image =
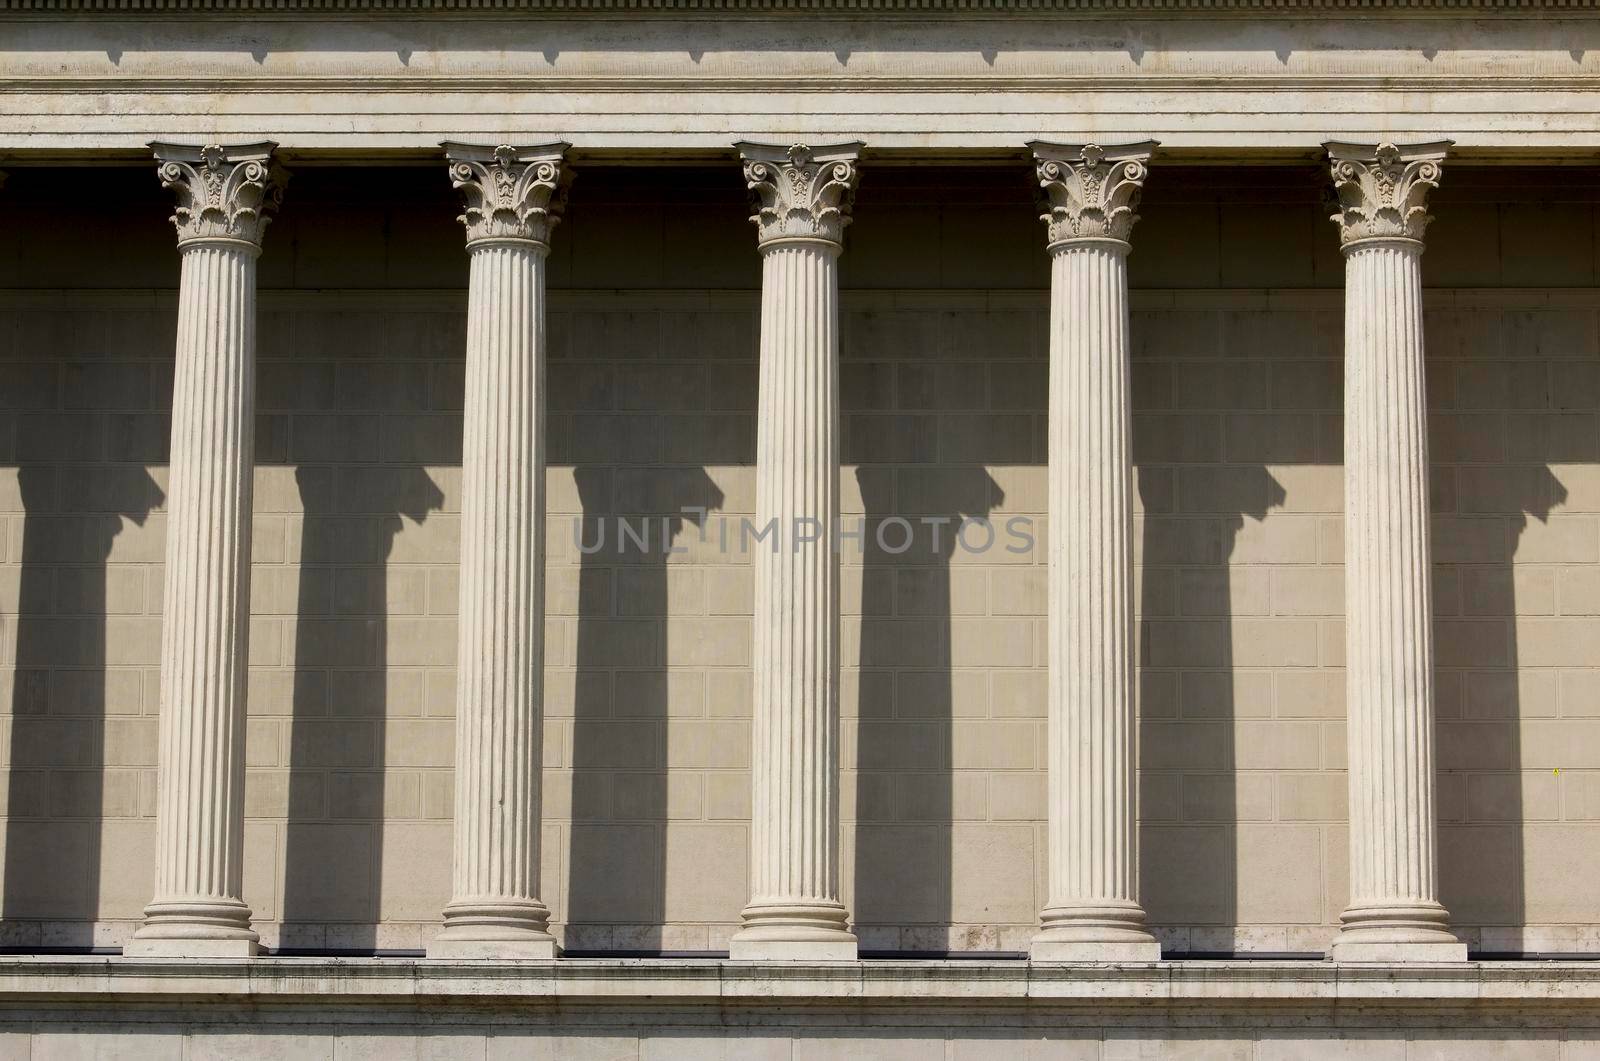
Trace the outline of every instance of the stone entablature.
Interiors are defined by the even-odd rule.
[[[140,152],[152,132],[183,142],[243,142],[272,129],[286,152],[373,157],[420,156],[468,130],[528,130],[614,155],[680,153],[726,158],[730,138],[792,143],[795,115],[826,116],[827,139],[861,139],[873,149],[1018,160],[1025,141],[1124,143],[1154,137],[1166,152],[1210,161],[1238,157],[1315,159],[1323,140],[1456,140],[1461,157],[1551,159],[1600,145],[1600,122],[1585,102],[1600,72],[1600,24],[1575,5],[1507,5],[1503,17],[1462,21],[1463,5],[1274,5],[1272,14],[1201,0],[1182,13],[1152,0],[1150,6],[1088,5],[1051,16],[1045,6],[994,7],[948,19],[923,8],[866,12],[854,4],[833,6],[719,8],[716,48],[705,48],[706,13],[661,6],[620,39],[609,17],[564,6],[499,17],[536,21],[543,48],[507,49],[504,21],[449,5],[405,19],[344,9],[309,34],[302,17],[257,17],[243,47],[238,18],[212,7],[156,7],[164,17],[36,6],[6,17],[0,40],[0,151],[59,156],[84,151]],[[1394,17],[1428,10],[1455,18]]]

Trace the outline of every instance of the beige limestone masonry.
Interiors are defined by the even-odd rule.
[[[1339,262],[1315,172],[1221,168],[1168,170],[1150,183],[1130,267],[1143,904],[1156,935],[1176,951],[1322,951],[1347,901]],[[437,166],[415,171],[302,170],[261,259],[244,890],[271,947],[422,950],[449,895],[466,260],[450,191]],[[550,439],[543,883],[558,938],[576,950],[724,950],[747,896],[752,569],[716,547],[720,521],[753,514],[758,270],[735,171],[588,169],[550,257]],[[1592,171],[1455,169],[1435,197],[1423,274],[1430,418],[1441,898],[1470,942],[1491,952],[1599,949],[1600,747],[1600,357]],[[121,945],[152,894],[159,659],[177,261],[162,193],[145,169],[17,170],[0,197],[0,444],[6,784],[3,941],[20,945]],[[1034,554],[864,550],[842,562],[842,881],[863,950],[1024,950],[1044,901],[1045,526]],[[841,268],[842,509],[868,517],[1043,517],[1047,266],[1022,172],[878,168],[865,174]],[[581,515],[588,541],[615,514],[660,516],[680,554],[581,555],[570,523]],[[120,255],[85,260],[42,238],[46,207],[93,183],[86,217],[115,237]]]

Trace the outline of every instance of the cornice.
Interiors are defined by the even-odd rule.
[[[1126,16],[1134,15],[1237,14],[1255,18],[1311,14],[1368,17],[1377,14],[1433,14],[1451,16],[1490,14],[1538,16],[1552,12],[1600,14],[1596,0],[0,0],[0,18],[15,15],[115,14],[123,17],[150,15],[206,15],[248,17],[323,15],[345,17],[366,14],[409,17],[434,15],[493,16],[514,13],[679,14],[748,12],[769,14],[831,12],[858,15],[881,13],[923,16],[942,13],[970,16],[1053,13]]]

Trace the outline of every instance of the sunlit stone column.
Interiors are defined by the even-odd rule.
[[[777,540],[755,546],[752,558],[755,576],[751,871],[751,898],[730,948],[734,959],[854,959],[858,949],[839,896],[839,571],[831,540],[839,503],[839,425],[837,260],[856,182],[859,144],[787,147],[739,144],[763,259],[758,416],[756,526],[775,521]],[[817,540],[801,542],[821,527]]]
[[[153,144],[160,180],[178,197],[175,215],[181,263],[172,422],[162,653],[155,895],[125,953],[168,956],[247,956],[258,952],[258,937],[250,926],[251,912],[242,900],[243,805],[254,423],[256,263],[269,210],[278,207],[287,175],[271,163],[273,143],[232,147]]]
[[[549,911],[539,898],[540,872],[544,591],[545,271],[550,235],[562,212],[571,175],[563,160],[568,144],[556,143],[526,149],[444,144],[452,180],[468,203],[463,216],[470,259],[463,464],[453,894],[444,911],[444,927],[428,948],[429,957],[555,958],[558,945],[548,929]]]
[[[1345,507],[1349,780],[1350,790],[1350,900],[1330,954],[1336,961],[1465,960],[1465,946],[1447,931],[1447,913],[1438,901],[1434,798],[1434,721],[1428,469],[1421,264],[1428,192],[1437,185],[1448,142],[1410,146],[1327,144],[1341,209],[1332,218],[1339,225],[1346,266],[1345,325]]]
[[[1037,961],[1142,961],[1159,959],[1160,946],[1144,927],[1144,913],[1138,901],[1136,712],[1133,599],[1127,266],[1128,242],[1154,142],[1109,147],[1034,143],[1034,155],[1052,264],[1050,329],[1048,506],[1048,899],[1029,953]]]

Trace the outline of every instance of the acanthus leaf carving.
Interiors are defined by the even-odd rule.
[[[235,240],[260,246],[271,213],[280,207],[289,174],[273,161],[274,142],[232,146],[213,145],[194,146],[154,142],[150,146],[158,162],[158,175],[163,186],[173,192],[178,202],[171,219],[177,231],[179,245],[203,240]]]
[[[1157,142],[1149,141],[1124,145],[1060,145],[1036,141],[1029,144],[1033,152],[1040,195],[1040,218],[1046,225],[1049,245],[1084,239],[1107,239],[1127,242],[1138,219],[1137,205],[1148,170],[1148,162]]]
[[[740,142],[738,146],[752,211],[750,220],[757,225],[760,244],[781,240],[806,239],[841,244],[844,227],[849,224],[858,178],[859,143],[838,144],[814,148],[800,143],[788,147]]]
[[[1427,194],[1439,184],[1441,165],[1452,142],[1445,141],[1418,145],[1397,145],[1387,142],[1371,145],[1331,142],[1325,145],[1330,159],[1332,178],[1339,205],[1330,218],[1339,226],[1342,246],[1366,239],[1408,239],[1421,241],[1431,219],[1426,207]]]
[[[458,219],[465,226],[468,245],[489,240],[525,240],[548,245],[553,228],[558,224],[565,209],[573,172],[564,159],[570,144],[559,142],[521,148],[504,145],[490,147],[455,143],[443,143],[453,186],[462,193],[466,206]]]

